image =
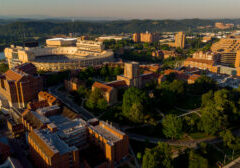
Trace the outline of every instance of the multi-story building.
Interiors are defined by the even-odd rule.
[[[66,46],[75,46],[77,41],[77,39],[75,38],[54,38],[52,39],[47,39],[46,41],[46,45],[49,47],[59,47],[63,46],[61,47]]]
[[[140,33],[134,33],[133,36],[133,40],[136,44],[137,43],[141,41],[140,37]]]
[[[22,114],[22,123],[28,132],[28,143],[30,147],[30,155],[35,164],[35,166],[40,168],[44,167],[49,168],[73,168],[88,167],[93,163],[89,163],[89,159],[86,153],[92,145],[96,146],[94,151],[101,151],[104,158],[103,160],[98,160],[97,164],[92,167],[107,168],[113,168],[115,164],[128,155],[128,138],[126,134],[118,130],[109,124],[101,121],[91,122],[92,121],[87,122],[80,118],[81,117],[66,107],[61,107],[57,105],[52,105],[48,106],[40,104],[33,106],[34,108],[25,110]],[[92,155],[99,155],[93,152]],[[38,100],[42,102],[46,100]],[[98,147],[101,150],[97,150]]]
[[[184,81],[188,83],[188,84],[192,84],[195,83],[196,80],[201,77],[199,74],[193,74],[186,72],[177,70],[167,69],[169,70],[165,70],[164,73],[165,74],[160,75],[158,79],[158,82],[159,84],[165,81],[166,80],[166,76],[171,74],[175,74],[176,79]]]
[[[128,137],[126,134],[112,126],[112,125],[106,122],[100,121],[98,125],[89,125],[88,129],[89,131],[89,138],[92,143],[96,144],[104,151],[105,157],[108,161],[109,163],[109,167],[114,167],[114,163],[119,161],[123,158],[128,155]]]
[[[103,42],[100,42],[88,40],[81,40],[79,37],[76,44],[79,50],[84,51],[99,52],[99,53],[103,51],[104,50],[104,46]]]
[[[152,56],[155,57],[162,59],[166,59],[172,57],[177,57],[178,55],[175,51],[171,50],[170,51],[166,50],[157,50],[159,51],[154,51],[152,52]]]
[[[211,60],[217,63],[220,61],[220,54],[211,52],[211,51],[206,52],[202,51],[198,51],[194,53],[192,58],[196,59],[207,60]]]
[[[4,74],[0,77],[0,94],[1,94],[8,100],[10,107],[24,108],[29,101],[36,98],[39,91],[42,90],[42,82],[41,78],[37,75],[36,71],[36,67],[32,64],[28,63],[21,65],[9,70]]]
[[[124,74],[122,75],[118,75],[117,78],[118,81],[122,80],[125,81],[126,85],[129,87],[133,87],[142,88],[148,83],[150,83],[156,80],[157,80],[156,74],[150,71],[144,71],[141,75],[140,72],[139,63],[135,62],[130,62],[132,63],[125,63]]]
[[[77,78],[72,78],[69,80],[65,80],[64,83],[65,89],[70,92],[73,91],[77,91],[80,87],[81,86],[85,86],[85,82],[83,81],[81,81]]]
[[[120,88],[124,88],[127,87],[127,86],[125,82],[126,81],[120,80],[116,80],[118,81],[114,81],[106,83],[95,82],[92,86],[92,91],[94,91],[96,89],[100,89],[102,93],[104,98],[108,103],[108,104],[112,105],[116,103],[117,103],[118,99],[118,92]]]
[[[175,36],[175,47],[177,48],[181,48],[181,49],[185,48],[185,43],[186,37],[184,33],[185,32],[178,32]]]
[[[137,33],[133,34],[133,41],[136,42],[141,42],[150,43],[157,42],[159,39],[159,34],[157,33],[151,33],[148,32],[144,33]]]
[[[236,56],[237,50],[240,50],[240,39],[232,38],[222,38],[224,39],[220,39],[220,41],[213,44],[211,48],[212,51],[221,55],[220,58],[220,63],[221,65],[230,66],[234,66],[236,61]]]
[[[215,22],[215,28],[220,29],[230,29],[234,27],[234,24],[225,24],[221,22],[217,22],[216,24]]]
[[[133,62],[129,63],[125,63],[124,66],[124,73],[123,75],[119,75],[117,76],[117,80],[105,83],[95,82],[92,86],[92,91],[93,91],[97,88],[101,90],[104,98],[111,105],[117,103],[119,90],[123,88],[133,87],[142,88],[148,83],[153,83],[151,82],[157,81],[157,76],[155,72],[159,71],[159,66],[144,66],[140,67],[138,63],[136,62]],[[140,74],[140,69],[141,67],[143,71],[143,72],[144,73]]]

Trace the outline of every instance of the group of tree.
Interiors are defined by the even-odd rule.
[[[172,155],[171,148],[168,144],[159,142],[157,146],[151,149],[145,149],[145,152],[143,158],[142,164],[142,168],[173,168]]]
[[[169,80],[162,82],[159,86],[155,91],[156,98],[157,104],[160,109],[168,109],[173,107],[177,102],[179,100],[184,96],[185,92],[185,84],[183,81],[179,80],[176,80],[173,76],[173,80],[171,79],[171,75],[170,77],[169,75]]]
[[[91,92],[86,102],[86,107],[91,110],[98,110],[102,111],[107,109],[108,105],[108,104],[104,97],[103,98],[103,93],[100,89],[96,88],[92,91]]]
[[[123,69],[118,66],[116,67],[111,67],[106,65],[104,66],[99,70],[97,74],[103,78],[104,78],[105,82],[106,81],[116,80],[116,76],[121,74],[123,73]]]
[[[78,75],[79,80],[82,80],[86,81],[88,87],[90,87],[93,83],[93,78],[101,78],[101,80],[108,81],[116,80],[116,76],[121,74],[123,73],[123,69],[118,66],[113,68],[107,65],[102,66],[104,67],[98,68],[89,67],[80,71]]]
[[[194,84],[188,87],[190,89],[188,89],[191,94],[194,94],[201,95],[211,90],[217,90],[217,85],[215,81],[211,78],[204,75],[201,76],[201,77],[196,80]]]
[[[215,91],[210,91],[202,96],[201,118],[198,126],[201,131],[203,131],[208,134],[214,135],[225,129],[229,127],[230,123],[233,124],[237,122],[240,115],[239,106],[239,93],[237,92],[225,89],[221,89],[214,92]]]
[[[0,73],[4,73],[9,69],[8,64],[4,63],[0,63]]]
[[[148,103],[148,99],[147,94],[143,91],[137,88],[133,87],[131,87],[124,92],[123,99],[122,111],[123,115],[124,116],[131,121],[135,123],[140,123],[144,122],[144,118],[146,114],[149,109],[147,109]]]

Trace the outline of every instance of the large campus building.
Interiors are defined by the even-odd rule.
[[[178,32],[175,36],[175,47],[177,48],[181,48],[181,49],[185,48],[185,43],[186,37],[184,33],[185,32]]]
[[[134,33],[133,36],[133,41],[136,42],[143,42],[148,43],[157,42],[159,39],[159,34],[157,33],[151,33],[148,32],[144,33]]]
[[[78,69],[89,66],[100,65],[107,61],[111,61],[114,55],[111,50],[104,50],[104,46],[102,42],[93,41],[87,40],[83,40],[80,38],[76,39],[72,38],[56,38],[54,39],[50,39],[46,40],[46,47],[40,47],[36,46],[32,47],[24,47],[16,46],[12,45],[11,47],[4,50],[10,68],[12,68],[23,63],[29,62],[35,65],[38,70],[49,71],[58,71],[72,69]]]
[[[124,66],[124,73],[123,75],[119,75],[117,76],[117,80],[109,82],[104,83],[96,82],[92,85],[92,89],[93,91],[97,88],[101,90],[106,101],[111,105],[117,102],[118,100],[118,91],[122,88],[134,87],[138,88],[142,88],[146,86],[146,84],[151,83],[155,81],[157,81],[157,77],[156,73],[153,72],[148,70],[144,70],[144,66],[143,69],[142,67],[143,73],[140,73],[140,67],[139,63],[135,62],[131,62],[129,63],[125,63]]]
[[[225,24],[221,22],[216,22],[215,24],[215,28],[219,29],[223,29],[221,30],[226,29],[230,29],[234,27],[234,24],[228,23],[229,24]]]
[[[4,96],[8,101],[10,107],[23,108],[25,108],[27,103],[35,98],[37,98],[37,95],[40,90],[42,90],[42,82],[41,78],[37,75],[36,74],[36,68],[33,64],[27,63],[26,63],[9,70],[4,74],[0,76],[0,94]]]
[[[220,63],[221,65],[230,66],[235,66],[237,68],[235,64],[236,61],[239,61],[235,59],[237,58],[236,55],[238,50],[240,50],[240,39],[236,38],[222,38],[224,39],[220,39],[220,41],[213,44],[211,48],[212,51],[221,55],[220,59]]]
[[[106,122],[95,120],[85,121],[78,115],[66,107],[59,104],[49,104],[53,98],[56,101],[55,97],[46,92],[40,92],[38,102],[32,102],[30,106],[22,113],[22,122],[28,133],[28,143],[30,147],[30,155],[35,164],[36,167],[43,168],[41,167],[50,168],[78,168],[83,167],[88,168],[92,167],[105,168],[113,168],[115,164],[120,162],[124,157],[128,155],[128,138],[126,134],[115,128],[110,124]]]
[[[220,61],[222,56],[220,53],[208,52],[200,52],[202,51],[194,53],[192,58],[187,58],[184,62],[184,66],[186,67],[197,68],[203,70],[207,70],[214,73],[224,74],[236,76],[240,76],[240,66],[239,68],[240,62],[240,53],[238,50],[237,52],[235,60],[234,58],[235,67],[236,68],[222,65]]]

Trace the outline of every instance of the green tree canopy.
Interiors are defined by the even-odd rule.
[[[146,149],[143,158],[142,167],[145,168],[173,168],[171,156],[171,149],[169,145],[165,143],[159,143],[157,146],[151,149]]]
[[[208,168],[208,160],[203,157],[200,155],[196,153],[192,150],[191,150],[189,154],[189,167],[187,168]]]
[[[122,104],[123,115],[133,122],[137,122],[138,123],[143,121],[144,111],[144,106],[148,100],[146,93],[142,91],[139,89],[132,87],[125,91],[124,95],[123,96],[123,106]]]
[[[163,132],[165,136],[172,139],[176,138],[180,138],[181,137],[183,132],[182,131],[182,122],[181,118],[178,118],[177,116],[170,114],[171,115],[166,115],[164,119],[162,121],[163,128]]]

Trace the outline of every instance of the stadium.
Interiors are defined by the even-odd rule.
[[[46,46],[40,47],[37,45],[21,47],[12,45],[11,47],[4,50],[6,58],[7,58],[10,69],[11,68],[23,63],[30,62],[36,66],[38,70],[45,71],[60,71],[65,70],[80,69],[89,66],[95,66],[103,64],[104,62],[113,61],[114,53],[110,50],[104,50],[104,46],[102,42],[101,42],[71,38],[57,38],[51,39],[46,40]]]

